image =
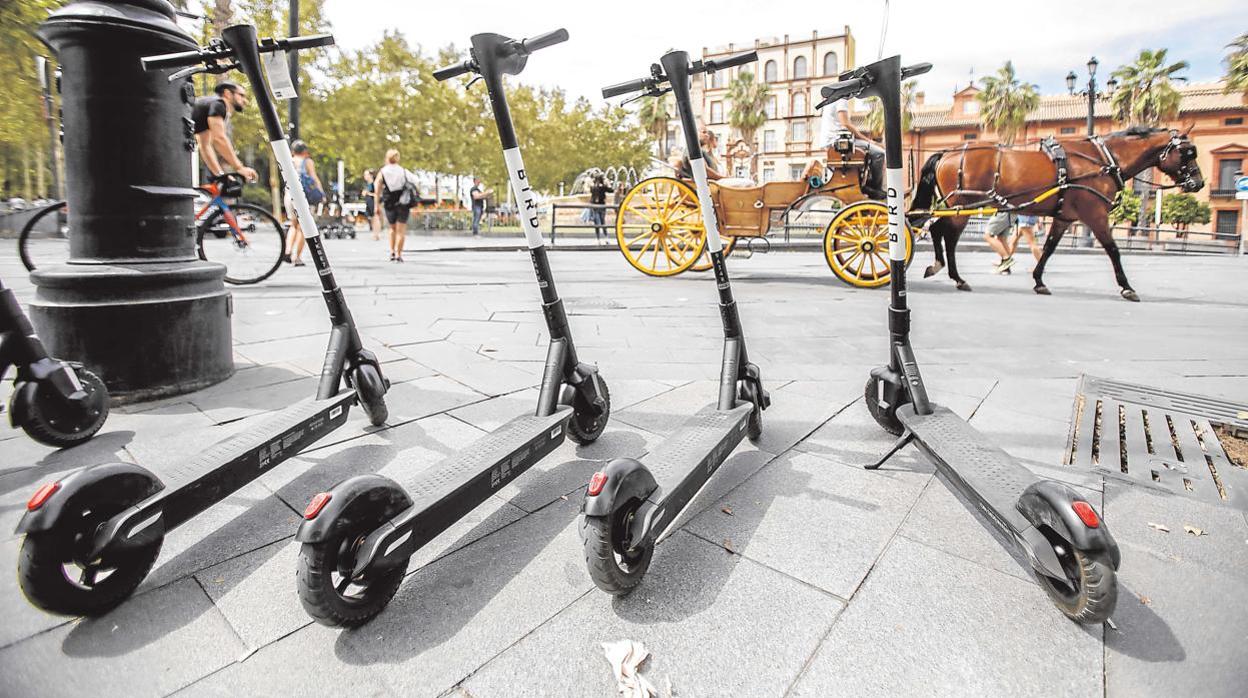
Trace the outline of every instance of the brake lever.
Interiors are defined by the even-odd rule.
[[[665,88],[656,88],[646,91],[640,93],[619,103],[621,107],[635,101],[648,97],[659,97],[670,92],[671,90],[670,86]]]
[[[464,89],[467,90],[471,88],[476,82],[483,80],[483,76],[479,74],[474,74],[474,77],[465,85]]]
[[[207,73],[208,69],[202,65],[197,65],[181,69],[168,76],[168,82],[174,82],[191,76],[196,74]]]

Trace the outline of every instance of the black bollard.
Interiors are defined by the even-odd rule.
[[[224,380],[234,372],[231,339],[231,297],[224,287],[224,266],[198,259],[195,234],[190,155],[194,144],[190,116],[194,93],[189,80],[169,83],[165,74],[141,70],[141,56],[196,49],[196,42],[175,23],[174,7],[164,0],[94,0],[70,4],[52,14],[37,34],[55,53],[62,69],[62,99],[66,186],[69,205],[70,257],[66,265],[38,269],[31,276],[37,292],[29,316],[54,356],[80,361],[103,378],[116,402],[125,403],[184,393]]]

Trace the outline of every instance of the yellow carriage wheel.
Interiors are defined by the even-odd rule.
[[[884,204],[874,201],[861,201],[847,206],[837,213],[826,229],[824,239],[825,259],[833,272],[843,283],[862,288],[874,288],[887,285],[890,277],[889,238],[887,210]],[[904,239],[907,267],[913,257],[913,232],[907,224]]]
[[[689,266],[689,271],[702,272],[711,269],[712,265],[709,255],[705,249],[694,265]],[[732,254],[737,242],[737,238],[730,236],[722,236],[721,241],[723,245],[723,253],[725,258]]]
[[[702,254],[706,241],[696,194],[689,185],[677,179],[665,177],[656,177],[641,181],[628,192],[619,206],[616,223],[617,243],[626,260],[636,269],[650,276],[669,276],[681,273],[694,264]]]

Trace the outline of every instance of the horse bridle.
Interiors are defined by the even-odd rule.
[[[1153,185],[1163,189],[1179,187],[1188,192],[1195,191],[1199,188],[1194,178],[1193,167],[1196,163],[1197,153],[1196,148],[1185,135],[1181,135],[1177,130],[1171,129],[1169,142],[1159,153],[1157,163],[1159,169],[1172,151],[1177,150],[1180,158],[1180,163],[1176,175],[1171,177],[1175,179],[1175,185]]]

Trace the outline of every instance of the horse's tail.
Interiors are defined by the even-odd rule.
[[[921,169],[917,187],[910,208],[926,210],[932,207],[935,196],[937,183],[936,178],[936,172],[940,159],[945,155],[943,151],[931,155],[926,161]]]

